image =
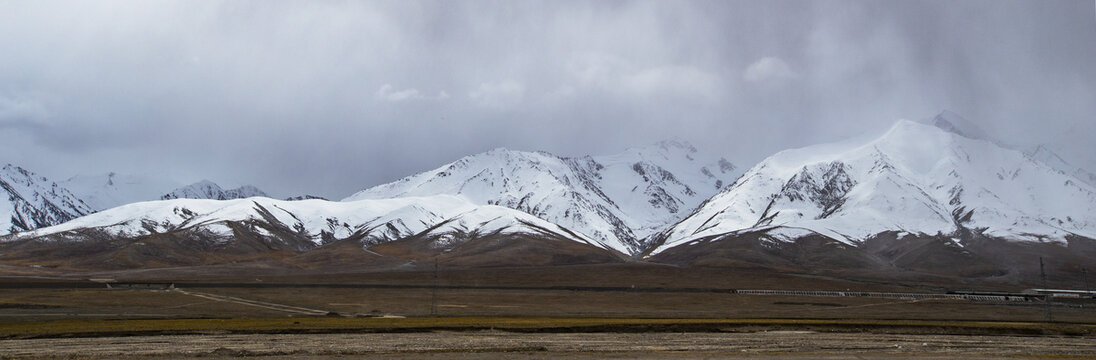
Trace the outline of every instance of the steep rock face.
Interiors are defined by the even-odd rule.
[[[196,183],[179,188],[161,196],[160,200],[181,199],[200,199],[225,200],[240,199],[259,196],[260,197],[267,197],[267,194],[255,187],[250,185],[245,185],[238,188],[226,190],[222,189],[218,184],[208,180],[203,180]]]
[[[740,180],[706,202],[693,214],[661,234],[662,244],[651,252],[655,254],[703,239],[709,240],[729,235],[783,229],[777,232],[798,232],[818,234],[854,246],[885,233],[894,232],[899,240],[905,235],[960,238],[965,231],[983,237],[1017,241],[1066,243],[1069,237],[1096,239],[1096,189],[1075,178],[1035,161],[1020,152],[1002,147],[990,141],[971,138],[933,126],[901,120],[882,136],[866,143],[847,142],[814,146],[777,153],[746,172]],[[797,236],[784,236],[790,242]]]
[[[92,209],[85,203],[62,186],[43,177],[17,166],[7,164],[0,171],[0,235],[39,228],[58,224],[91,213]]]
[[[588,236],[607,247],[626,254],[636,254],[644,248],[644,241],[649,235],[681,218],[701,201],[738,176],[737,168],[724,159],[703,163],[693,146],[680,142],[661,142],[650,147],[630,149],[624,153],[610,156],[559,157],[545,152],[526,152],[498,149],[464,158],[436,169],[361,191],[342,201],[446,194],[460,195],[478,204],[498,205],[523,211]]]

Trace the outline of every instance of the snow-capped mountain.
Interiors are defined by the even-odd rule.
[[[1015,146],[1007,144],[991,136],[985,131],[972,122],[950,111],[944,111],[925,123],[968,138],[989,141],[1007,149],[1021,149]],[[1039,145],[1022,151],[1028,156],[1036,161],[1077,178],[1096,188],[1096,175],[1067,161],[1046,145]]]
[[[340,202],[320,200],[285,201],[261,197],[229,200],[179,199],[134,203],[106,210],[57,225],[15,234],[9,241],[29,239],[48,239],[53,236],[72,241],[130,238],[174,232],[187,232],[215,242],[231,242],[236,238],[254,235],[273,241],[296,245],[303,250],[329,242],[351,238],[358,239],[365,244],[376,244],[413,236],[436,236],[437,246],[444,247],[477,234],[509,234],[518,233],[563,238],[600,247],[598,243],[556,225],[522,212],[498,206],[477,205],[457,196],[438,196]]]
[[[478,204],[498,205],[523,211],[585,235],[608,247],[626,254],[636,254],[644,249],[644,240],[651,234],[683,217],[703,200],[734,180],[740,172],[727,160],[719,158],[709,159],[701,156],[694,147],[684,142],[666,141],[649,147],[632,149],[620,154],[608,156],[560,157],[544,152],[527,152],[498,149],[466,157],[436,169],[361,191],[343,200],[350,201],[444,194],[460,195]]]
[[[1055,169],[1079,179],[1092,186],[1096,187],[1096,174],[1082,168],[1073,165],[1065,160],[1056,153],[1044,145],[1040,145],[1024,153],[1034,160],[1042,163]]]
[[[664,243],[650,253],[655,254],[702,239],[767,230],[778,240],[790,240],[810,234],[820,234],[852,246],[885,232],[958,238],[960,232],[969,231],[988,237],[1014,241],[1063,242],[1072,235],[1096,240],[1096,188],[1032,159],[1021,152],[1002,147],[990,141],[971,138],[940,127],[900,120],[883,135],[866,143],[851,141],[782,151],[766,159],[748,171],[735,183],[706,202],[694,213],[663,234]]]
[[[91,213],[92,209],[75,195],[56,183],[20,167],[9,164],[0,169],[0,235],[54,225]]]
[[[169,180],[129,174],[110,173],[93,175],[76,175],[62,182],[61,185],[68,189],[86,203],[91,209],[98,211],[136,202],[155,200],[159,199],[166,192],[183,185]]]
[[[255,187],[250,185],[246,185],[233,189],[224,190],[217,184],[208,180],[203,180],[196,183],[181,187],[161,196],[160,200],[181,199],[200,199],[225,200],[240,199],[259,196],[260,197],[267,197],[266,193]]]

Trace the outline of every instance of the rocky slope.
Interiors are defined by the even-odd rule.
[[[17,166],[9,164],[0,169],[0,235],[54,225],[91,213],[92,209],[80,199],[62,186],[46,178]]]

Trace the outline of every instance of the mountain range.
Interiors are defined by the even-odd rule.
[[[642,252],[651,234],[680,219],[704,200],[738,177],[742,171],[726,159],[701,155],[693,145],[678,141],[664,141],[648,147],[630,149],[623,153],[609,156],[560,157],[544,152],[527,152],[499,149],[463,158],[435,169],[357,192],[342,201],[450,194],[460,195],[475,203],[500,205],[525,212],[587,235],[609,248],[632,255]]]
[[[163,193],[158,201],[134,202],[115,188],[152,183],[118,176],[68,179],[83,197],[10,164],[0,175],[12,209],[0,262],[72,264],[93,268],[193,265],[261,259],[295,259],[412,264],[434,258],[467,266],[647,261],[693,266],[740,266],[862,276],[991,278],[1032,279],[1036,257],[1052,258],[1058,271],[1075,272],[1096,260],[1096,194],[1092,174],[1070,164],[1044,146],[1024,152],[994,140],[957,115],[947,112],[925,122],[898,121],[881,136],[781,151],[746,169],[680,141],[666,141],[605,156],[562,157],[548,153],[497,149],[467,157],[390,183],[369,187],[337,202],[298,196],[285,201],[271,199],[253,186],[225,190],[208,180]],[[104,209],[117,201],[128,204]]]

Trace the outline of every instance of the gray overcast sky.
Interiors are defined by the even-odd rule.
[[[563,155],[612,153],[665,138],[681,138],[747,166],[776,151],[878,131],[900,118],[922,119],[948,108],[977,123],[1003,141],[1019,145],[1050,143],[1091,171],[1096,167],[1096,13],[1093,1],[660,1],[656,2],[578,1],[301,2],[291,1],[0,1],[0,162],[11,162],[60,180],[77,173],[123,172],[167,176],[187,182],[208,178],[224,185],[254,184],[275,195],[316,194],[338,199],[354,191],[438,166],[461,156],[499,147],[549,151]]]

